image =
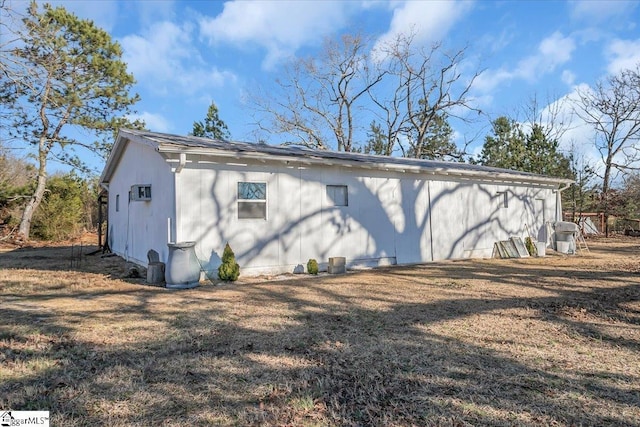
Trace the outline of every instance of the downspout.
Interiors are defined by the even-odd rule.
[[[180,173],[186,164],[186,153],[182,152],[180,153],[179,154],[179,161],[178,165],[175,170],[176,175],[177,174]]]
[[[432,205],[431,201],[430,182],[432,181],[427,181],[428,206],[429,223],[430,241],[431,261],[434,261],[435,257],[434,256],[433,233],[432,219]]]
[[[561,193],[568,188],[574,183],[572,182],[568,183],[564,183],[566,184],[558,189],[556,195],[557,198],[556,203],[556,222],[559,221],[563,221],[563,214],[561,197]]]
[[[187,155],[183,152],[179,152],[179,161],[174,171],[174,223],[172,226],[170,216],[168,219],[168,243],[173,243],[178,241],[178,230],[180,211],[180,206],[179,193],[178,189],[179,185],[178,174],[182,171],[185,166],[187,162]],[[173,233],[171,232],[173,229]]]

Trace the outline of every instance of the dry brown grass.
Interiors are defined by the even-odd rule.
[[[252,281],[175,292],[121,279],[126,266],[117,258],[86,257],[79,267],[69,270],[69,248],[40,248],[16,250],[0,253],[0,409],[50,409],[53,425],[301,425],[306,426],[349,425],[640,425],[640,238],[626,238],[592,242],[592,254],[576,257],[551,256],[544,259],[466,261],[380,269],[335,276],[299,276],[283,281]]]

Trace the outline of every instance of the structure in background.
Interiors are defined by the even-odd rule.
[[[564,212],[563,221],[568,222],[573,222],[579,225],[581,232],[586,236],[604,233],[605,227],[604,213],[582,212],[575,215],[570,212]]]

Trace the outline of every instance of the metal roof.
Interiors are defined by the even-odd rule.
[[[446,175],[456,175],[516,182],[531,182],[551,184],[566,184],[574,182],[569,179],[552,177],[530,173],[471,164],[409,158],[320,150],[296,146],[275,146],[266,144],[216,140],[192,136],[185,136],[145,131],[121,129],[100,181],[107,182],[117,163],[127,142],[132,141],[149,144],[162,153],[182,153],[253,159],[288,160],[318,164],[342,164],[346,166],[381,169],[388,169]]]

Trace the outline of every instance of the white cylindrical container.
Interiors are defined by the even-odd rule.
[[[570,249],[570,242],[568,241],[558,241],[556,242],[557,248],[557,252],[565,254],[568,254]]]
[[[181,242],[177,243],[168,243],[169,255],[165,270],[165,279],[167,288],[180,289],[192,288],[198,286],[200,275],[200,266],[194,250],[195,242]]]
[[[546,242],[536,242],[536,246],[537,256],[540,257],[545,257],[546,255]]]

